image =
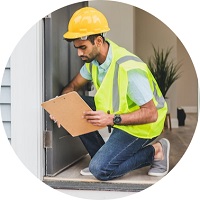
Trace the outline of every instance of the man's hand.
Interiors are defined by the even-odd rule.
[[[54,121],[55,124],[56,122],[59,129],[61,126],[61,124],[53,117],[55,116],[49,115],[50,119]]]
[[[90,123],[96,126],[104,127],[109,125],[113,125],[113,119],[114,115],[105,113],[106,112],[100,111],[85,111],[83,114],[83,118],[84,118]]]

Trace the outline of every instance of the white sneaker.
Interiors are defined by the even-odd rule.
[[[84,176],[93,175],[89,170],[89,167],[85,168],[80,171],[80,174]]]

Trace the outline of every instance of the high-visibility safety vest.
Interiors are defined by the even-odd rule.
[[[110,111],[111,114],[125,114],[133,112],[141,108],[128,98],[127,92],[128,82],[128,71],[134,69],[141,73],[145,73],[148,78],[153,95],[153,101],[157,109],[158,113],[158,118],[156,122],[139,125],[114,125],[114,127],[123,130],[128,133],[134,136],[141,138],[152,138],[160,135],[163,129],[164,123],[166,117],[167,109],[167,105],[164,99],[156,81],[152,75],[148,67],[140,58],[129,52],[125,49],[119,46],[111,41],[107,39],[112,49],[112,60],[109,68],[100,86],[98,84],[98,67],[90,63],[86,63],[86,67],[88,71],[92,74],[92,79],[95,87],[97,91],[94,98],[95,100],[96,110],[101,110],[105,112]]]

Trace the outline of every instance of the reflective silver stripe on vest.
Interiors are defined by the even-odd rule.
[[[129,60],[133,60],[139,62],[143,62],[140,58],[132,56],[127,56],[120,58],[116,63],[114,75],[113,84],[113,112],[117,112],[119,109],[120,99],[119,95],[118,80],[119,65]],[[164,107],[165,101],[163,96],[159,97],[157,93],[156,86],[157,85],[153,82],[154,87],[154,91],[153,94],[155,98],[158,103],[159,104],[155,107],[158,109],[160,109]]]
[[[113,112],[117,112],[119,109],[120,98],[119,95],[118,80],[119,65],[127,61],[132,60],[138,62],[143,62],[140,58],[133,56],[129,55],[131,56],[125,56],[123,57],[118,60],[117,61],[115,66],[115,70],[113,80]]]
[[[164,107],[165,101],[164,97],[163,96],[159,97],[157,93],[156,87],[156,83],[153,82],[154,88],[154,90],[153,94],[155,98],[158,103],[159,104],[155,107],[158,109],[160,109]]]

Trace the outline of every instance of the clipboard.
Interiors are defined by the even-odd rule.
[[[49,100],[42,103],[41,106],[50,114],[55,117],[56,120],[60,123],[62,127],[74,137],[77,136],[94,131],[104,128],[104,127],[95,126],[86,121],[87,120],[82,117],[84,111],[88,111],[92,110],[88,105],[80,96],[77,92],[73,91],[73,92],[68,93],[55,98]]]

